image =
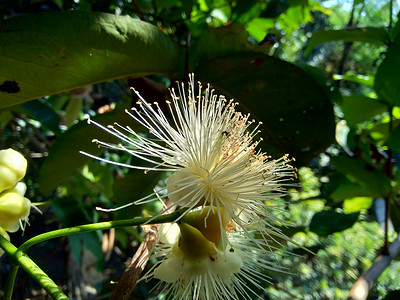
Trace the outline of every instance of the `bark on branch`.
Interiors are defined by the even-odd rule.
[[[390,245],[388,250],[389,254],[385,255],[382,254],[378,255],[373,264],[356,282],[351,290],[349,294],[349,299],[354,300],[363,300],[367,298],[369,291],[383,272],[390,264],[391,262],[396,256],[400,251],[400,233],[396,238]]]

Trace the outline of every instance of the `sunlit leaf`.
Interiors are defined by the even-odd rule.
[[[376,194],[366,189],[362,186],[353,182],[349,181],[347,181],[342,183],[330,194],[330,198],[334,200],[340,201],[346,199],[357,197],[371,197],[376,196]]]
[[[127,17],[108,14],[73,11],[62,12],[24,15],[2,20],[0,34],[0,107],[8,106],[44,96],[103,81],[131,76],[137,77],[152,74],[161,74],[178,78],[180,73],[179,49],[170,38],[153,25]]]
[[[354,197],[356,198],[346,199],[343,204],[343,211],[346,213],[351,213],[358,212],[364,209],[369,209],[372,203],[373,199],[372,197]]]
[[[210,59],[221,57],[233,54],[252,51],[257,52],[264,52],[269,49],[272,45],[251,45],[248,41],[248,33],[242,25],[238,23],[234,23],[227,26],[216,28],[211,28],[203,33],[197,42],[190,48],[190,57],[191,69],[201,64]]]
[[[352,95],[350,96],[343,96],[343,101],[340,107],[344,114],[344,118],[349,126],[352,127],[361,122],[364,122],[377,115],[388,111],[387,105],[383,104],[377,100],[367,97],[363,95]]]
[[[391,184],[389,178],[383,173],[379,170],[368,164],[364,161],[360,159],[357,159],[344,156],[337,156],[331,158],[331,162],[334,167],[339,171],[349,176],[367,190],[372,193],[377,197],[385,197],[391,189]]]
[[[335,74],[332,76],[334,80],[345,80],[354,82],[366,85],[366,86],[373,87],[374,81],[374,76],[367,76],[359,74],[353,74],[347,73],[343,75],[337,74]]]
[[[316,32],[313,34],[305,51],[304,55],[308,56],[315,47],[320,44],[333,41],[340,41],[351,42],[355,41],[366,42],[381,45],[386,45],[389,41],[389,36],[386,30],[382,28],[370,27],[366,27],[364,28],[345,29],[337,30],[324,30]]]

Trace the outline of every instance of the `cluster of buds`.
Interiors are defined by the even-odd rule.
[[[16,232],[20,227],[24,228],[22,221],[26,221],[29,215],[31,206],[30,200],[24,197],[26,190],[26,185],[22,182],[20,182],[26,174],[27,162],[25,158],[18,152],[12,149],[6,149],[4,150],[0,150],[0,234],[9,240],[8,232]]]
[[[211,88],[202,89],[201,82],[196,90],[192,74],[187,93],[184,85],[179,86],[178,94],[171,90],[172,101],[167,101],[170,116],[165,115],[157,103],[150,104],[138,94],[140,108],[127,113],[135,120],[149,130],[150,138],[118,124],[106,127],[93,121],[88,121],[122,140],[123,144],[111,144],[96,140],[99,145],[111,149],[122,150],[144,161],[148,166],[116,163],[84,153],[88,156],[121,166],[148,171],[173,171],[164,189],[132,203],[142,204],[164,195],[172,204],[167,210],[173,206],[181,208],[183,214],[174,224],[162,227],[156,257],[162,258],[143,278],[158,278],[163,291],[169,299],[251,299],[255,293],[245,282],[262,289],[268,279],[263,270],[283,270],[273,261],[275,256],[270,240],[277,236],[288,239],[276,228],[284,223],[278,217],[282,207],[277,199],[286,193],[284,187],[295,175],[295,169],[291,167],[287,156],[274,160],[256,148],[261,140],[255,141],[259,126],[249,116],[236,111],[237,103],[222,96],[215,95]]]

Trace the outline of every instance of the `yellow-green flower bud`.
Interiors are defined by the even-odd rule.
[[[0,150],[0,192],[5,190],[11,188],[16,185],[18,181],[22,179],[26,175],[27,162],[25,158],[18,152],[12,149],[6,149],[4,150]]]
[[[9,241],[10,241],[10,238],[8,234],[4,228],[0,227],[0,235],[1,235],[6,239]],[[4,249],[3,251],[0,247],[0,258],[4,253]]]
[[[29,216],[31,205],[31,201],[23,196],[26,190],[26,185],[20,182],[12,188],[4,191],[0,194],[0,226],[6,230],[10,232],[16,232],[19,228],[19,219],[25,219]]]
[[[214,244],[205,238],[203,234],[197,229],[185,223],[179,224],[180,232],[180,237],[178,243],[178,247],[182,252],[185,258],[189,260],[200,260],[210,256],[214,256],[216,252]]]
[[[221,248],[223,244],[226,246],[226,242],[221,240],[226,238],[225,234],[227,224],[229,220],[229,216],[223,208],[220,208],[220,213],[218,213],[218,209],[215,207],[211,207],[207,206],[200,210],[186,214],[182,219],[182,223],[186,223],[199,230],[206,239],[214,243],[220,250],[225,250]],[[223,236],[221,237],[221,232]]]

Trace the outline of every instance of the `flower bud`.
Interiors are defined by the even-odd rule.
[[[10,232],[16,232],[19,228],[19,219],[25,219],[29,216],[31,205],[31,201],[23,196],[25,192],[26,188],[25,183],[19,183],[12,188],[4,191],[0,195],[0,226],[6,230]]]
[[[203,259],[212,255],[216,252],[215,248],[213,243],[206,239],[202,233],[197,229],[185,223],[181,223],[179,226],[181,235],[178,242],[178,246],[181,251],[186,259],[190,260],[194,260],[194,261]]]
[[[229,216],[225,209],[220,208],[218,214],[218,209],[215,207],[211,207],[207,206],[202,209],[197,211],[186,214],[182,219],[182,222],[190,225],[198,230],[203,234],[206,239],[214,243],[220,250],[224,250],[221,245],[226,245],[225,238],[226,240],[225,231],[226,227],[229,220]],[[221,240],[224,239],[224,241]]]
[[[18,152],[12,149],[6,149],[4,150],[0,150],[0,192],[13,187],[20,180],[25,176],[27,166],[27,162],[25,158]]]

